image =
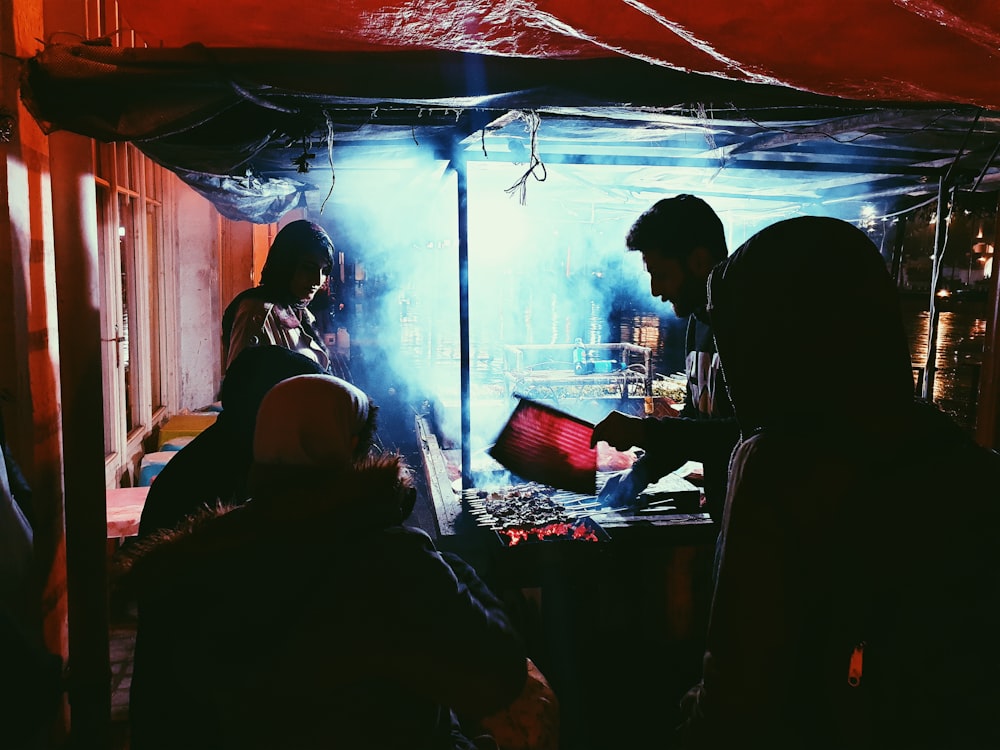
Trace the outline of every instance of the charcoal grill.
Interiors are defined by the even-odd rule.
[[[551,488],[535,483],[523,483],[491,491],[476,489],[464,490],[462,494],[463,504],[467,512],[475,518],[478,525],[491,528],[505,547],[512,547],[520,544],[557,541],[572,542],[609,542],[611,537],[589,513],[602,510],[594,497]]]

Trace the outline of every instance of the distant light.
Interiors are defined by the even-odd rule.
[[[860,214],[859,227],[870,233],[874,232],[877,219],[875,207],[871,204],[865,204],[861,206]]]
[[[124,238],[126,235],[126,228],[123,226],[119,226],[118,231],[118,233],[119,237]]]
[[[950,295],[950,291],[946,289],[942,289],[937,292],[936,296],[943,298],[949,297]]]

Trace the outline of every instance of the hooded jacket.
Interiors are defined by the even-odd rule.
[[[450,709],[472,716],[487,715],[516,698],[526,677],[526,654],[502,607],[468,567],[440,555],[425,532],[401,525],[412,507],[413,489],[398,456],[380,456],[335,477],[293,476],[284,488],[235,508],[219,508],[192,518],[175,531],[158,533],[129,551],[119,572],[121,585],[142,597],[147,674],[139,676],[148,693],[134,694],[133,747],[293,748],[465,748]]]
[[[261,286],[243,291],[225,309],[223,320],[223,348],[227,368],[242,350],[248,347],[264,345],[275,345],[297,352],[314,359],[324,371],[330,366],[330,355],[315,326],[315,317],[307,307],[282,304],[268,288]]]
[[[757,234],[714,270],[709,282],[709,307],[722,364],[742,437],[732,457],[702,684],[688,695],[685,731],[689,747],[856,748],[1000,748],[993,708],[1000,696],[995,677],[1000,672],[996,604],[1000,597],[997,487],[1000,482],[1000,456],[981,447],[934,406],[914,399],[911,366],[894,284],[877,249],[859,229],[831,218],[801,218],[780,222]],[[777,373],[767,360],[773,354],[785,363]],[[847,372],[840,362],[861,363]]]

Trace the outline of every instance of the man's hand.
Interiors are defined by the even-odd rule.
[[[599,441],[604,441],[617,450],[625,451],[633,447],[646,448],[643,444],[645,432],[642,418],[630,416],[618,411],[612,411],[600,422],[594,427],[590,441],[591,447],[595,447]]]
[[[640,486],[630,470],[610,476],[596,499],[603,505],[608,507],[617,508],[636,504],[639,494],[645,489],[645,485]]]

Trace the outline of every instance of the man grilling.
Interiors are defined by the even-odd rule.
[[[603,440],[618,450],[640,447],[646,452],[629,471],[611,478],[601,492],[601,499],[613,506],[630,505],[647,486],[693,459],[703,464],[705,505],[713,520],[720,523],[726,488],[728,461],[739,434],[722,375],[707,312],[706,282],[713,267],[729,255],[721,219],[705,201],[692,195],[682,194],[658,201],[635,221],[626,238],[627,250],[640,252],[650,279],[650,294],[672,304],[676,316],[688,318],[685,349],[686,399],[679,417],[634,417],[615,410],[594,427],[591,445]]]

